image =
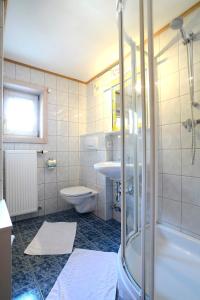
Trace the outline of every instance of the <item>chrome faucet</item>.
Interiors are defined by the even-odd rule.
[[[200,124],[200,119],[199,119],[192,121],[192,119],[187,119],[186,121],[182,122],[182,124],[187,131],[189,132],[193,131],[192,130],[193,125],[194,127],[199,124]]]

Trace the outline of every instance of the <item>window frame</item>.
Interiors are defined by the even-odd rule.
[[[40,115],[38,119],[39,124],[38,129],[39,127],[39,136],[37,137],[21,136],[6,134],[3,133],[3,142],[8,143],[32,143],[39,144],[44,143],[44,144],[48,143],[48,117],[47,112],[48,114],[47,103],[47,88],[33,84],[20,81],[16,80],[5,80],[4,84],[3,85],[3,90],[4,92],[4,88],[12,90],[15,90],[24,93],[29,93],[38,96],[39,106],[39,111]],[[3,95],[3,102],[4,100],[4,93]],[[3,119],[4,117],[4,112],[3,114]],[[4,127],[3,125],[3,129],[4,131]]]

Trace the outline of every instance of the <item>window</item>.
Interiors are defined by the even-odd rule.
[[[24,86],[17,84],[5,83],[4,88],[4,138],[5,142],[18,142],[43,143],[47,142],[46,139],[46,115],[44,102],[45,96],[44,90],[38,89],[31,87]]]

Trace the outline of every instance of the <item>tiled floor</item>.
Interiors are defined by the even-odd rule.
[[[62,269],[66,263],[69,255],[48,256],[29,256],[23,254],[24,250],[33,238],[42,224],[44,220],[53,222],[64,221],[76,221],[78,225],[77,230],[74,247],[81,248],[105,251],[112,251],[117,252],[120,244],[120,224],[114,220],[110,220],[106,222],[98,218],[92,214],[88,214],[82,215],[78,214],[73,210],[63,212],[49,215],[44,217],[40,217],[14,223],[13,226],[13,230],[16,238],[13,244],[13,259],[12,280],[13,294],[12,299],[19,300],[32,299],[30,300],[45,299],[57,278]]]

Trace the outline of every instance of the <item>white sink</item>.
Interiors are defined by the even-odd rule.
[[[117,161],[105,161],[107,162],[102,162],[94,164],[94,169],[100,173],[111,179],[116,181],[120,181],[121,179],[121,162]],[[126,175],[128,175],[128,177],[132,177],[133,175],[133,164],[127,164],[126,167]]]

